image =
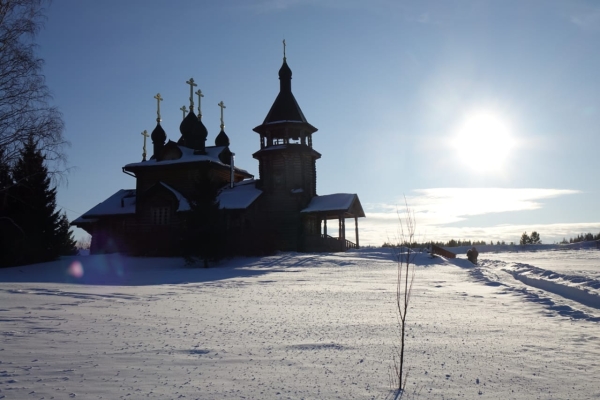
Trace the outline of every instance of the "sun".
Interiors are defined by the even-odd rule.
[[[494,113],[488,112],[477,112],[467,116],[464,121],[459,127],[453,140],[453,144],[462,162],[476,172],[501,172],[506,166],[506,162],[514,146],[515,142],[512,136],[509,128],[507,122]]]

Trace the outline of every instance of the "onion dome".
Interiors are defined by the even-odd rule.
[[[153,143],[164,143],[166,140],[166,134],[164,130],[160,124],[160,122],[158,122],[155,128],[152,132],[151,134],[151,138]]]
[[[280,69],[279,72],[279,78],[283,80],[284,79],[291,79],[292,77],[292,72],[287,63],[285,59],[284,58],[283,64]]]
[[[192,109],[180,124],[180,131],[182,135],[183,143],[186,147],[198,150],[204,150],[204,143],[208,134],[207,130],[203,123],[198,119]]]
[[[228,146],[230,145],[230,141],[227,135],[222,128],[220,132],[217,136],[215,140],[215,145],[218,146]]]
[[[292,72],[287,63],[285,59],[284,59],[283,63],[279,71],[280,87],[280,91],[290,91],[291,93],[291,86]]]

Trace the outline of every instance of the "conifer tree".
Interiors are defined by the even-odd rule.
[[[11,210],[10,193],[13,187],[13,182],[9,165],[6,161],[4,148],[0,148],[0,267],[10,266],[14,264],[18,254],[15,250],[15,242],[23,233],[19,226],[14,222]]]
[[[56,209],[56,188],[52,187],[44,156],[37,146],[32,135],[21,151],[12,173],[14,185],[9,192],[9,212],[14,222],[23,233],[15,239],[14,250],[17,254],[15,264],[23,264],[43,262],[53,260],[64,252],[70,252],[74,247],[74,242],[68,228],[68,221]]]
[[[78,251],[76,245],[77,244],[73,236],[73,233],[70,229],[69,220],[64,212],[60,213],[57,230],[55,236],[56,241],[58,248],[58,254],[62,256],[65,255],[76,255]]]
[[[530,238],[530,243],[533,244],[540,244],[542,243],[541,240],[539,233],[538,233],[535,231],[533,231]]]

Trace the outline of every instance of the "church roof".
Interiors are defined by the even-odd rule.
[[[71,225],[76,225],[88,222],[94,222],[93,218],[97,217],[113,215],[118,215],[135,214],[136,198],[136,193],[135,189],[121,189],[102,202],[98,204],[72,222]]]
[[[293,94],[291,91],[280,91],[265,119],[262,124],[267,124],[286,121],[287,122],[295,122],[308,123]]]
[[[119,215],[135,214],[136,210],[136,189],[121,189],[99,204],[89,210],[78,218],[72,221],[71,225],[78,225],[97,221],[97,217],[101,217]],[[178,199],[178,207],[176,211],[187,211],[191,210],[188,200],[178,191],[163,182],[158,183],[171,192]]]
[[[307,123],[307,121],[294,96],[291,90],[292,71],[287,64],[285,57],[282,66],[279,71],[280,87],[280,92],[277,97],[265,119],[263,124],[267,124],[280,121],[289,121]]]
[[[255,158],[260,154],[267,152],[285,151],[290,152],[300,152],[304,153],[308,151],[311,155],[317,159],[321,158],[321,154],[315,150],[305,145],[293,143],[289,143],[291,144],[276,145],[263,148],[254,153],[253,156]]]
[[[279,71],[280,91],[262,124],[252,129],[258,133],[268,125],[286,123],[297,124],[306,124],[309,129],[314,133],[317,129],[309,124],[294,96],[291,89],[292,72],[284,58],[283,64]]]
[[[233,189],[228,186],[221,190],[217,197],[220,209],[247,209],[262,193],[262,191],[256,188],[256,180],[252,179],[235,183]]]
[[[182,211],[190,211],[191,209],[190,205],[187,199],[179,192],[170,186],[166,184],[163,182],[158,182],[167,189],[174,194],[178,201],[178,205],[177,212]]]
[[[128,164],[123,167],[126,170],[135,170],[141,168],[147,168],[158,167],[166,165],[181,164],[203,162],[209,162],[224,166],[229,168],[229,165],[224,163],[219,159],[219,155],[228,147],[224,146],[216,146],[206,147],[205,154],[195,154],[195,150],[184,146],[177,146],[181,152],[181,158],[158,161],[156,159]],[[245,170],[235,167],[234,168],[236,172],[252,178],[252,175]]]
[[[339,193],[313,197],[311,201],[307,207],[300,212],[305,213],[318,213],[333,217],[341,213],[342,213],[348,216],[365,217],[365,214],[358,198],[357,194]]]

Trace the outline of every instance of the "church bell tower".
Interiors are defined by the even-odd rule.
[[[318,130],[307,121],[294,96],[291,89],[292,72],[287,63],[285,55],[285,41],[283,63],[279,71],[280,91],[262,124],[253,129],[260,135],[260,150],[252,155],[259,161],[259,170],[261,190],[266,194],[268,211],[273,226],[281,237],[282,243],[293,243],[289,250],[297,250],[302,230],[302,223],[299,211],[305,208],[316,194],[316,160],[322,156],[312,148],[312,134]]]

